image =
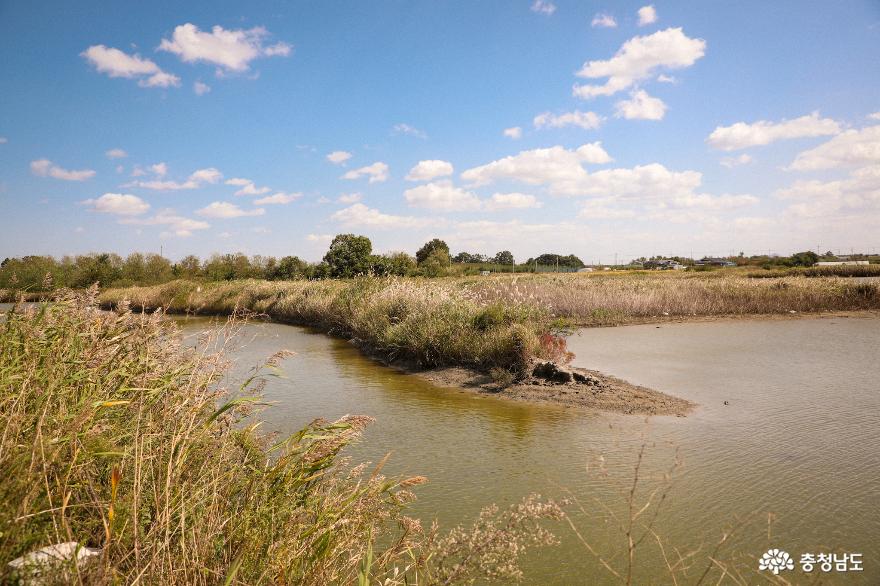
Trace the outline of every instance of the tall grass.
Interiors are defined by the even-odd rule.
[[[559,505],[532,497],[504,511],[488,511],[472,528],[458,528],[443,538],[404,514],[411,488],[424,478],[388,479],[381,474],[382,465],[348,467],[339,453],[371,420],[352,415],[333,422],[317,421],[289,438],[273,439],[258,432],[246,386],[233,401],[219,385],[226,364],[212,342],[185,349],[174,324],[158,315],[135,315],[123,307],[116,313],[96,311],[93,290],[90,297],[62,295],[55,304],[11,310],[0,325],[0,471],[0,583],[14,580],[7,562],[34,549],[69,541],[101,550],[99,557],[42,569],[42,583],[249,584],[421,584],[456,583],[480,577],[510,579],[520,576],[516,558],[526,546],[552,543],[550,536],[536,531],[540,519],[561,518]]]
[[[748,273],[748,277],[753,278],[775,278],[789,276],[820,277],[880,277],[880,265],[876,264],[872,265],[841,265],[817,266],[804,268],[800,267],[794,267],[779,269],[771,269],[759,271],[753,271]]]
[[[100,297],[102,304],[108,307],[128,302],[136,309],[166,308],[171,311],[211,314],[230,314],[240,308],[267,315],[278,321],[314,326],[330,333],[352,339],[366,349],[392,360],[413,361],[424,367],[455,365],[487,369],[498,367],[522,373],[532,357],[545,357],[541,336],[553,331],[553,321],[541,306],[513,301],[502,303],[483,303],[452,281],[398,278],[365,278],[351,280],[301,281],[278,282],[248,281],[201,285],[184,280],[157,286],[106,290]]]
[[[329,333],[350,338],[364,349],[387,359],[409,361],[423,367],[462,366],[488,371],[502,369],[521,377],[533,359],[557,359],[566,352],[555,343],[568,325],[603,326],[675,318],[880,309],[880,284],[856,283],[837,278],[787,277],[773,280],[751,279],[740,272],[718,271],[709,273],[649,272],[592,275],[572,274],[532,275],[443,279],[391,278],[274,282],[254,280],[210,284],[176,281],[157,286],[108,289],[99,296],[104,308],[130,303],[135,309],[227,315],[241,309],[264,314],[277,321],[313,326]]]
[[[880,309],[880,284],[856,283],[836,278],[818,278],[788,277],[776,280],[752,279],[736,274],[719,273],[603,275],[591,276],[574,275],[528,276],[480,281],[473,280],[465,284],[482,303],[536,304],[553,315],[567,318],[580,325],[612,325],[673,317],[776,314],[811,312]]]

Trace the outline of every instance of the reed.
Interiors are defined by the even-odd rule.
[[[880,310],[880,284],[848,281],[842,278],[793,276],[775,279],[750,279],[742,271],[698,273],[634,272],[591,275],[576,274],[530,275],[440,279],[363,277],[350,280],[282,281],[249,280],[202,284],[183,280],[150,287],[135,287],[104,290],[99,297],[103,308],[129,304],[136,309],[148,311],[159,309],[181,313],[228,315],[244,309],[278,321],[315,327],[334,335],[350,338],[368,352],[392,361],[410,362],[420,367],[461,366],[486,371],[504,369],[515,377],[523,376],[534,359],[555,360],[566,354],[561,336],[570,326],[607,326],[669,319],[867,310]]]
[[[464,285],[483,303],[498,303],[533,304],[543,308],[552,315],[567,318],[574,324],[586,326],[602,326],[670,319],[681,319],[710,316],[732,316],[870,310],[880,310],[880,284],[856,282],[838,278],[793,276],[776,279],[751,279],[738,273],[728,274],[718,271],[714,273],[641,273],[622,275],[572,275],[530,276],[482,281],[473,280]]]
[[[255,584],[436,584],[453,575],[456,583],[480,578],[512,579],[518,576],[517,556],[526,546],[550,543],[550,538],[530,539],[533,526],[542,519],[561,519],[560,505],[532,497],[506,510],[488,510],[473,527],[455,529],[444,537],[404,514],[413,487],[425,478],[390,479],[381,474],[382,465],[349,467],[339,454],[371,420],[364,416],[347,416],[335,422],[317,421],[288,438],[272,438],[259,433],[253,410],[260,404],[252,382],[232,391],[219,386],[226,366],[222,346],[225,333],[187,349],[172,322],[158,315],[132,314],[124,305],[116,313],[96,311],[93,289],[88,296],[62,295],[54,304],[10,310],[0,325],[0,471],[0,583],[15,581],[6,562],[41,547],[66,541],[101,550],[98,557],[40,568],[40,583]],[[462,541],[481,545],[479,560],[498,563],[479,564],[460,553]],[[278,353],[266,365],[271,368],[284,356]]]
[[[875,264],[871,265],[843,265],[817,266],[805,268],[799,267],[794,267],[778,269],[772,269],[748,272],[748,277],[753,278],[776,278],[788,276],[821,277],[880,277],[880,264]]]
[[[149,311],[160,307],[174,312],[227,315],[242,309],[266,315],[277,321],[312,326],[332,334],[352,339],[367,351],[391,360],[411,361],[422,367],[463,366],[486,370],[496,367],[522,374],[533,357],[548,357],[541,342],[541,335],[553,334],[555,325],[548,312],[537,305],[508,300],[503,303],[482,303],[470,292],[453,281],[419,279],[363,277],[351,280],[298,281],[279,282],[247,281],[200,285],[184,280],[157,286],[106,290],[100,297],[103,307],[113,307],[128,302],[134,308]]]

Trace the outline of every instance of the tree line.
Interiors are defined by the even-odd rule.
[[[475,273],[482,269],[505,265],[519,271],[532,269],[535,264],[579,269],[585,265],[576,256],[545,253],[518,266],[511,251],[500,251],[493,256],[464,252],[452,256],[449,247],[443,240],[435,238],[427,242],[412,256],[404,251],[374,255],[369,237],[351,234],[339,234],[334,238],[321,262],[311,263],[296,256],[280,257],[236,254],[215,254],[204,260],[190,254],[175,263],[159,254],[133,253],[124,258],[114,253],[96,253],[61,257],[32,255],[16,258],[7,258],[0,263],[0,289],[36,292],[50,291],[60,287],[83,288],[97,282],[103,287],[117,287],[160,284],[179,278],[213,281],[245,279],[285,280],[302,279],[349,278],[360,275],[440,277],[451,273],[460,274]]]

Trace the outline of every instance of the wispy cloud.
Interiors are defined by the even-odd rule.
[[[85,181],[95,176],[96,172],[90,169],[74,170],[68,170],[53,164],[49,159],[41,159],[30,162],[30,166],[31,172],[35,175],[43,177],[50,177],[61,180],[72,181]]]
[[[113,78],[137,78],[139,87],[175,87],[180,85],[180,78],[164,71],[152,60],[143,58],[136,54],[130,55],[118,49],[101,45],[93,45],[86,49],[81,55],[100,72],[104,73]]]

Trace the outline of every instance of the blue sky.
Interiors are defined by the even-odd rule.
[[[740,3],[512,1],[398,2],[0,2],[0,203],[0,256],[163,250],[170,258],[223,251],[320,259],[332,235],[345,231],[369,235],[378,251],[413,250],[430,237],[444,237],[454,249],[493,254],[506,248],[522,259],[547,251],[574,252],[589,262],[653,254],[785,253],[806,248],[880,250],[880,7],[877,1]]]

